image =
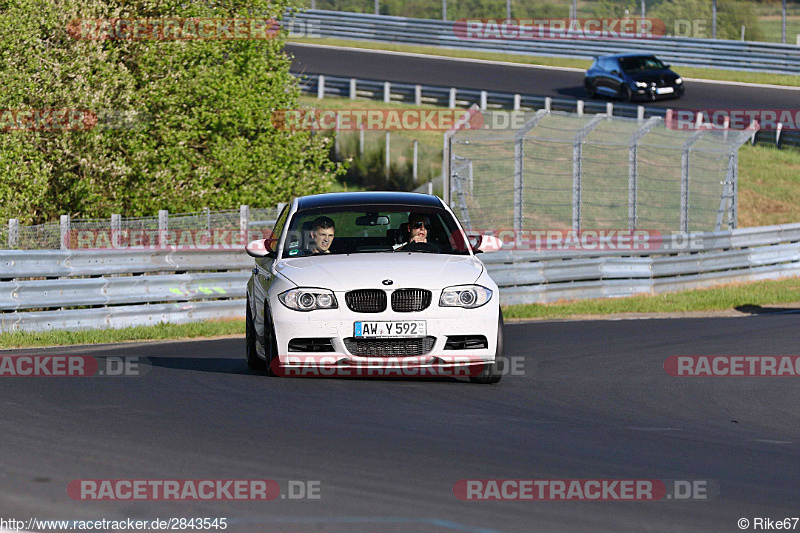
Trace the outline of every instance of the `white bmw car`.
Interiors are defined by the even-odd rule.
[[[383,376],[421,376],[462,375],[477,383],[497,383],[502,376],[498,365],[503,353],[503,325],[498,288],[475,253],[499,248],[499,240],[492,237],[467,237],[450,209],[437,197],[423,194],[388,192],[329,193],[294,199],[279,215],[271,238],[248,243],[247,252],[257,263],[247,285],[246,354],[248,365],[272,375]]]

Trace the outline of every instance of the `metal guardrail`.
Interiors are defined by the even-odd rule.
[[[534,110],[545,109],[554,111],[574,112],[592,114],[606,113],[622,117],[634,118],[665,117],[668,110],[664,108],[636,105],[623,102],[612,102],[549,97],[541,95],[508,93],[439,86],[403,83],[303,73],[300,85],[302,92],[320,97],[363,98],[393,102],[467,108],[474,104],[479,105],[485,104],[486,109]],[[755,136],[753,143],[775,145],[780,148],[800,148],[800,130],[768,131],[759,130]]]
[[[800,275],[800,224],[737,229],[731,231],[673,235],[666,239],[657,250],[601,251],[510,251],[488,254],[482,257],[495,281],[501,289],[501,301],[504,305],[553,302],[562,299],[584,299],[629,296],[640,294],[653,294],[706,287],[722,283],[775,279]]]
[[[653,53],[670,62],[679,65],[792,74],[800,74],[800,47],[784,44],[670,37],[651,39],[622,39],[606,40],[566,37],[555,39],[516,40],[481,40],[460,38],[454,30],[454,22],[357,13],[315,10],[309,10],[294,14],[293,19],[323,37],[446,47],[482,51],[589,59],[594,56],[618,53],[637,52]],[[287,18],[285,24],[291,24],[292,18]]]
[[[245,289],[252,260],[241,250],[192,251],[131,251],[17,250],[0,252],[3,279],[0,283],[0,331],[115,328],[171,322],[178,323],[212,319],[243,318]],[[513,250],[481,255],[499,288],[502,305],[551,302],[561,299],[579,299],[651,294],[709,286],[718,283],[759,280],[800,275],[800,223],[717,232],[670,235],[655,250],[605,251],[559,251]]]
[[[238,248],[233,250],[190,251],[162,250],[89,251],[81,250],[3,250],[0,254],[0,331],[99,328],[110,327],[114,328],[172,322],[179,323],[216,318],[244,317],[245,287],[253,260]]]

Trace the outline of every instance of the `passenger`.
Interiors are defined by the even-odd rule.
[[[320,216],[314,220],[311,233],[311,237],[313,241],[311,250],[313,254],[331,253],[330,248],[334,238],[335,227],[334,222],[331,218],[324,216]]]

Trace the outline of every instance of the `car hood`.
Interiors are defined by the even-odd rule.
[[[393,252],[395,253],[365,253],[349,255],[340,255],[312,256],[282,260],[275,266],[278,273],[299,286],[325,288],[338,292],[361,288],[421,288],[434,290],[453,285],[470,284],[476,281],[483,271],[483,264],[474,257],[463,255],[442,255],[438,254]],[[391,285],[383,285],[383,280],[393,280]]]
[[[628,74],[627,74],[632,80],[650,83],[654,82],[658,84],[660,80],[666,83],[672,83],[679,77],[676,73],[670,70],[647,70]]]

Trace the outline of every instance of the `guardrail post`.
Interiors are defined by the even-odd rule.
[[[576,104],[577,110],[576,108],[576,112],[577,116],[583,116],[584,114],[584,101],[582,100],[578,100]]]
[[[613,108],[614,106],[612,102],[607,102],[606,105],[606,113],[609,117],[613,116]]]
[[[168,229],[168,210],[159,210],[158,215],[159,242],[159,246],[163,248],[166,246],[166,233]]]
[[[519,111],[521,107],[521,95],[519,94],[514,94],[513,106],[513,110],[515,111]]]
[[[776,147],[780,148],[780,138],[783,126],[783,123],[778,123],[776,129]]]
[[[545,97],[545,102],[544,100],[545,105],[544,109],[547,111],[551,111],[552,104],[552,100],[551,97]]]
[[[323,75],[319,75],[318,77],[317,96],[318,99],[324,99],[325,89],[325,76]]]
[[[352,99],[356,99],[357,87],[357,82],[356,78],[351,78],[350,80],[349,97],[352,101]]]
[[[390,145],[390,131],[386,131],[385,134],[385,177],[388,183],[390,177],[390,166],[391,162]]]
[[[456,88],[451,87],[449,93],[449,102],[448,106],[450,109],[454,109],[456,105]]]
[[[644,106],[639,105],[638,107],[637,105],[637,120],[641,122],[642,121],[644,120],[645,109]]]
[[[121,214],[111,214],[111,242],[113,248],[121,248],[120,236],[121,238]]]
[[[413,180],[416,184],[416,182],[418,175],[418,140],[413,140],[412,175]]]
[[[383,98],[383,102],[386,103],[390,103],[391,101],[391,86],[390,82],[386,81],[384,83]]]
[[[365,152],[365,133],[364,126],[363,122],[359,124],[359,156],[363,156]]]
[[[60,247],[62,250],[69,249],[70,223],[70,215],[60,215]]]
[[[420,106],[422,103],[422,86],[418,84],[416,85],[415,86],[415,91],[414,102],[416,106]]]
[[[488,97],[487,95],[487,91],[481,91],[480,96],[480,109],[484,112],[487,108],[487,101]]]
[[[19,228],[19,219],[9,219],[8,228],[8,245],[9,249],[13,249],[18,246]]]

